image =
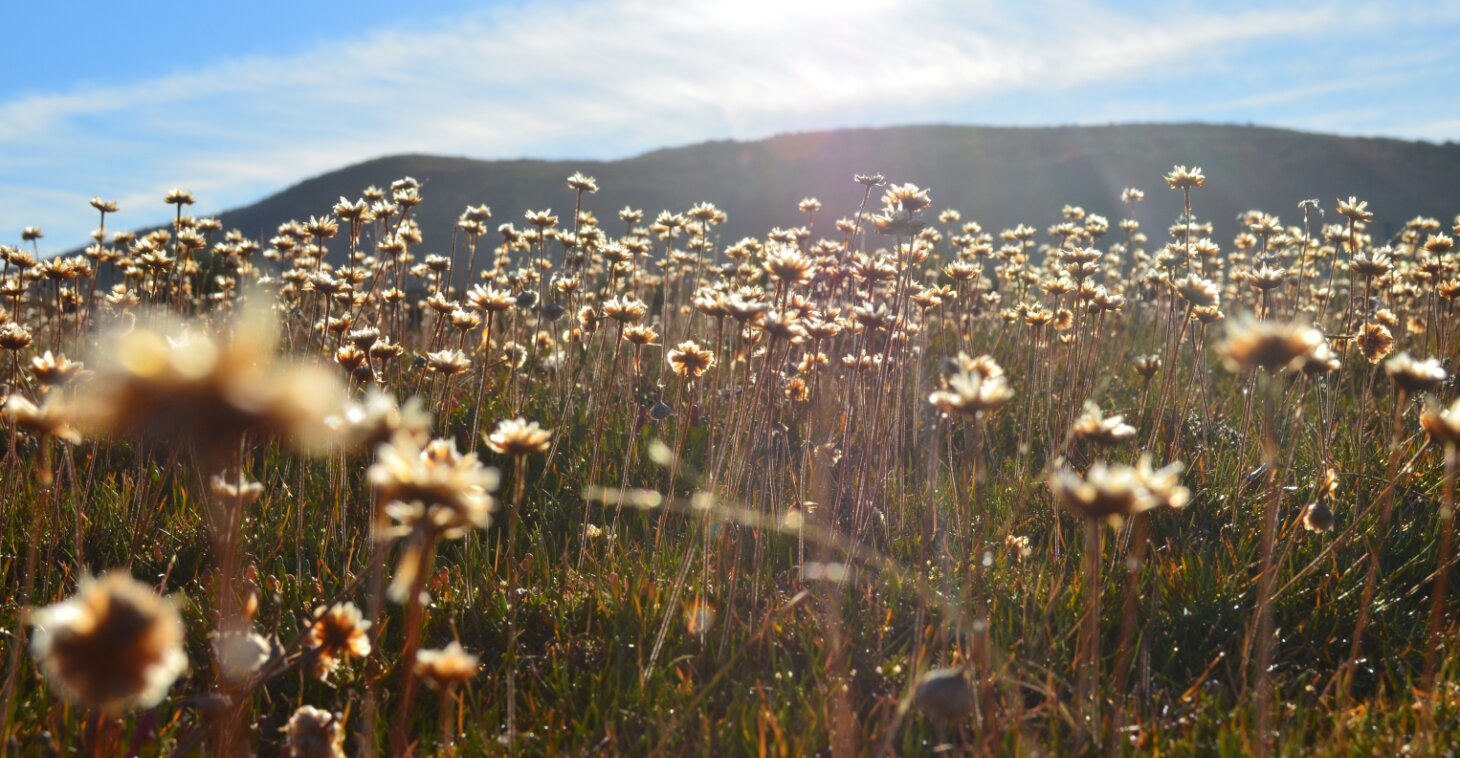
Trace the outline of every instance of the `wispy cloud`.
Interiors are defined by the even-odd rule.
[[[193,188],[209,210],[222,210],[312,174],[381,154],[414,151],[483,156],[611,157],[673,143],[723,137],[753,137],[786,130],[911,121],[942,116],[1001,93],[1033,90],[1048,95],[1170,73],[1172,69],[1240,56],[1245,43],[1281,37],[1313,37],[1344,21],[1337,13],[1287,10],[1131,12],[1039,3],[1016,12],[993,0],[966,2],[841,0],[650,3],[643,0],[541,5],[471,16],[412,30],[379,29],[285,57],[255,57],[126,86],[56,93],[0,103],[0,239],[38,222],[60,246],[84,240],[88,225],[87,196],[121,197],[124,214],[117,221],[139,225],[162,218],[161,193],[174,184]]]

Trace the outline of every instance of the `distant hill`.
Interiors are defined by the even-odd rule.
[[[863,189],[852,181],[853,173],[881,173],[894,182],[911,182],[930,189],[936,210],[955,208],[993,232],[1023,222],[1042,228],[1058,220],[1063,204],[1078,204],[1115,222],[1125,214],[1118,196],[1129,185],[1147,191],[1137,216],[1155,241],[1180,210],[1179,194],[1167,190],[1161,176],[1175,164],[1202,166],[1209,182],[1193,196],[1197,217],[1213,221],[1224,246],[1236,231],[1236,215],[1257,207],[1296,224],[1300,199],[1318,198],[1333,221],[1334,198],[1355,195],[1368,201],[1381,231],[1388,233],[1418,214],[1449,221],[1460,209],[1460,145],[1335,136],[1261,127],[1191,124],[1134,124],[1090,127],[1008,128],[929,125],[792,134],[749,142],[721,141],[660,150],[617,161],[480,160],[422,155],[391,156],[353,165],[307,180],[252,205],[222,214],[225,225],[266,239],[283,220],[325,214],[340,196],[355,199],[363,188],[410,175],[422,181],[425,203],[416,210],[426,238],[422,252],[443,252],[450,246],[452,223],[466,205],[486,203],[493,209],[491,228],[508,221],[522,227],[524,210],[551,208],[568,224],[574,198],[563,182],[575,170],[596,177],[602,190],[584,201],[607,229],[618,231],[617,211],[626,205],[645,210],[650,219],[660,209],[682,211],[699,201],[713,202],[730,216],[720,235],[725,242],[805,222],[796,205],[801,198],[814,195],[824,203],[822,231],[830,236],[830,221],[854,214]]]

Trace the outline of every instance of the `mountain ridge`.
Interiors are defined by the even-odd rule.
[[[384,155],[302,180],[252,204],[220,213],[224,225],[264,239],[283,221],[325,214],[339,197],[355,198],[367,185],[383,186],[407,174],[421,180],[424,203],[414,212],[424,231],[424,252],[444,251],[451,243],[454,219],[468,205],[487,203],[495,212],[489,226],[521,222],[526,209],[554,208],[561,217],[571,216],[573,195],[563,182],[575,170],[596,176],[603,192],[584,197],[584,208],[595,212],[604,228],[618,232],[617,209],[628,205],[652,215],[661,210],[684,211],[697,202],[713,202],[730,216],[720,235],[728,241],[806,222],[796,206],[801,197],[818,197],[825,205],[815,231],[829,231],[830,220],[855,213],[864,189],[852,181],[853,173],[882,173],[892,182],[910,182],[930,189],[935,209],[954,208],[992,232],[1021,222],[1042,228],[1058,221],[1064,204],[1075,204],[1114,220],[1128,215],[1118,196],[1126,185],[1146,190],[1146,200],[1134,213],[1153,240],[1160,240],[1180,209],[1179,195],[1166,192],[1162,176],[1174,164],[1203,166],[1209,182],[1192,196],[1197,218],[1214,222],[1219,243],[1237,233],[1236,214],[1256,207],[1296,223],[1298,201],[1316,197],[1330,211],[1335,198],[1355,195],[1369,202],[1385,235],[1418,214],[1449,221],[1460,209],[1460,145],[1373,137],[1347,137],[1272,127],[1194,123],[1144,123],[1095,126],[992,127],[931,124],[786,133],[756,140],[716,140],[654,149],[621,159],[488,159],[415,153]]]

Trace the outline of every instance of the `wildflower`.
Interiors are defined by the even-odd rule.
[[[603,303],[602,316],[622,323],[629,323],[639,321],[647,312],[647,306],[635,297],[631,295],[611,298]]]
[[[487,439],[488,447],[500,454],[515,457],[544,452],[548,449],[552,432],[541,428],[536,421],[528,422],[521,417],[514,419],[501,421]]]
[[[635,324],[624,327],[623,331],[623,339],[638,347],[643,347],[647,345],[654,344],[659,335],[652,327],[644,325]]]
[[[359,608],[353,603],[348,601],[331,606],[321,606],[315,609],[315,620],[308,633],[315,664],[315,674],[321,678],[332,672],[342,660],[350,656],[363,658],[371,654],[372,646],[367,633],[372,624],[364,618]]]
[[[1194,307],[1212,307],[1218,305],[1220,300],[1219,291],[1215,283],[1194,274],[1191,274],[1173,284],[1178,295]]]
[[[31,651],[50,683],[67,697],[86,706],[110,712],[151,707],[161,701],[174,681],[188,668],[183,646],[185,631],[181,618],[173,603],[119,570],[97,578],[82,578],[77,594],[62,602],[35,611],[30,619],[36,630]]]
[[[1137,374],[1147,381],[1159,372],[1162,366],[1162,361],[1159,356],[1152,354],[1150,355],[1139,356],[1132,361],[1132,365]]]
[[[686,340],[667,353],[667,359],[673,371],[683,377],[691,379],[698,378],[715,365],[716,359],[713,352],[702,347],[696,342],[692,340]]]
[[[67,359],[64,355],[57,356],[47,349],[43,354],[32,358],[31,363],[31,370],[39,383],[48,387],[58,387],[70,384],[84,369],[84,363]]]
[[[1437,388],[1445,381],[1446,373],[1438,359],[1414,360],[1408,353],[1402,352],[1387,360],[1383,369],[1394,384],[1401,390],[1408,393],[1430,391]]]
[[[263,486],[261,482],[242,480],[234,476],[226,477],[215,475],[209,478],[209,492],[215,498],[222,501],[243,506],[251,505],[259,499],[263,492]]]
[[[415,674],[423,679],[435,689],[444,690],[465,683],[475,676],[479,666],[479,657],[466,652],[457,641],[453,641],[443,648],[434,650],[424,649],[417,651],[414,666]]]
[[[1229,326],[1227,338],[1220,350],[1229,369],[1235,371],[1248,371],[1261,369],[1274,373],[1289,368],[1300,368],[1304,360],[1312,355],[1319,346],[1325,343],[1322,333],[1315,329],[1297,324],[1287,324],[1268,321],[1258,321],[1245,316]]]
[[[1189,490],[1179,484],[1180,463],[1174,463],[1160,469],[1153,469],[1148,455],[1143,457],[1136,467],[1097,462],[1082,476],[1064,467],[1051,474],[1047,484],[1056,497],[1074,513],[1083,518],[1105,520],[1115,526],[1125,517],[1158,507],[1183,508],[1190,498]]]
[[[1146,510],[1149,502],[1134,469],[1127,466],[1111,467],[1104,463],[1096,463],[1083,477],[1067,469],[1060,470],[1050,476],[1048,484],[1057,499],[1078,516],[1083,518],[1111,520],[1114,524],[1124,517]]]
[[[946,388],[929,394],[929,402],[942,412],[956,414],[972,418],[982,413],[994,410],[1012,399],[1013,391],[1008,385],[1000,366],[987,355],[971,361],[969,365],[959,367],[958,371],[946,379]]]
[[[814,262],[793,246],[778,246],[767,253],[764,267],[773,281],[788,287],[800,286],[809,282],[814,272]]]
[[[1190,168],[1183,165],[1177,165],[1164,177],[1169,187],[1174,190],[1178,189],[1187,190],[1203,186],[1206,180],[1200,167]]]
[[[111,436],[154,438],[219,454],[235,451],[238,439],[251,430],[275,435],[309,450],[323,445],[332,437],[324,419],[342,404],[344,393],[338,379],[323,367],[275,360],[275,332],[262,311],[255,311],[234,326],[232,338],[226,342],[189,330],[174,337],[140,327],[113,337],[111,351],[101,358],[97,379],[89,385],[91,392],[83,397],[79,415],[86,425]]]
[[[1173,462],[1159,469],[1154,468],[1149,454],[1143,454],[1137,463],[1136,474],[1138,479],[1146,489],[1149,500],[1149,507],[1154,508],[1164,507],[1178,509],[1185,507],[1190,499],[1190,491],[1180,484],[1180,475],[1184,468],[1181,462]]]
[[[489,493],[496,490],[499,479],[498,470],[482,466],[475,453],[461,455],[452,440],[435,440],[423,448],[418,436],[399,430],[389,442],[377,448],[376,461],[367,472],[367,476],[379,499],[386,503],[391,516],[408,528],[420,526],[452,538],[460,536],[469,528],[487,528],[495,504]]]
[[[33,338],[30,331],[20,324],[13,322],[8,322],[0,325],[0,349],[11,351],[23,350],[31,344]]]
[[[446,349],[440,351],[429,353],[425,356],[427,370],[434,374],[445,377],[455,376],[470,370],[471,361],[462,351],[454,349]]]
[[[338,715],[308,705],[299,707],[290,718],[286,727],[289,758],[344,758],[345,754],[343,747],[344,735],[341,719]]]
[[[64,440],[73,444],[80,444],[81,436],[73,426],[74,413],[69,405],[65,403],[57,393],[50,393],[39,407],[17,393],[6,398],[3,408],[3,415],[19,428],[40,436]]]
[[[1460,400],[1456,400],[1447,408],[1443,409],[1433,406],[1426,409],[1421,415],[1421,425],[1432,441],[1442,444],[1460,445]]]
[[[1114,445],[1129,439],[1136,434],[1136,429],[1128,424],[1124,423],[1123,416],[1118,415],[1105,417],[1099,407],[1093,403],[1086,402],[1083,413],[1074,423],[1074,433],[1079,439],[1099,445]]]
[[[1338,213],[1353,222],[1364,223],[1373,220],[1373,214],[1367,210],[1368,201],[1361,201],[1351,195],[1347,200],[1341,199],[1336,199]]]
[[[272,650],[270,641],[255,632],[249,630],[218,634],[213,637],[212,643],[213,651],[223,677],[232,682],[243,682],[255,675],[270,659]]]
[[[1321,501],[1315,501],[1305,507],[1303,515],[1303,526],[1308,532],[1323,533],[1331,531],[1335,523],[1335,516],[1330,506]]]
[[[1387,357],[1392,351],[1394,343],[1394,337],[1388,328],[1378,323],[1371,323],[1361,329],[1356,340],[1361,353],[1370,364],[1375,364]]]
[[[595,179],[587,176],[580,172],[576,172],[567,179],[567,185],[569,188],[579,192],[596,193],[599,188]]]

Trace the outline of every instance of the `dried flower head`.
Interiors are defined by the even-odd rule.
[[[715,365],[715,354],[711,351],[704,348],[691,339],[681,343],[675,348],[667,352],[667,360],[674,372],[683,377],[691,379],[698,378]]]
[[[80,416],[84,426],[110,436],[157,439],[216,453],[234,450],[244,433],[255,432],[278,437],[309,450],[322,447],[333,439],[325,420],[343,403],[344,390],[335,374],[319,366],[277,360],[275,356],[275,330],[267,313],[256,309],[234,326],[228,341],[190,330],[171,337],[160,331],[139,327],[118,334],[111,340],[112,349],[101,357],[97,379],[82,398]]]
[[[487,446],[495,452],[512,457],[524,456],[528,454],[546,452],[552,435],[552,431],[543,429],[536,421],[529,422],[519,416],[518,418],[501,421],[487,437]]]
[[[463,455],[457,449],[454,440],[435,440],[423,448],[419,438],[411,433],[396,433],[389,442],[377,447],[376,460],[367,473],[370,483],[393,518],[403,525],[405,534],[417,528],[433,531],[449,538],[460,537],[469,528],[487,528],[495,504],[489,493],[494,492],[500,482],[497,469],[482,466],[475,453]]]
[[[1422,428],[1435,443],[1450,445],[1460,445],[1460,400],[1456,400],[1447,408],[1442,409],[1432,405],[1422,412],[1420,420]]]
[[[1393,349],[1395,340],[1389,329],[1380,323],[1370,323],[1359,331],[1356,342],[1361,353],[1370,364],[1375,364],[1389,356]]]
[[[440,649],[423,649],[417,651],[414,666],[415,674],[434,688],[443,691],[455,686],[465,683],[475,676],[479,667],[479,658],[475,655],[466,652],[458,642],[454,641]]]
[[[1183,165],[1177,165],[1164,177],[1169,187],[1174,190],[1184,190],[1203,186],[1206,180],[1200,167],[1190,168]]]
[[[1228,368],[1233,371],[1248,371],[1260,369],[1270,372],[1276,372],[1291,368],[1298,369],[1325,341],[1322,333],[1311,327],[1295,324],[1253,320],[1249,316],[1230,322],[1226,340],[1219,349]]]
[[[1384,366],[1385,372],[1398,389],[1408,393],[1431,391],[1437,389],[1446,380],[1446,373],[1439,360],[1434,358],[1423,360],[1413,359],[1407,352],[1402,352],[1387,360]]]
[[[1098,445],[1116,445],[1133,437],[1136,433],[1136,429],[1125,422],[1122,415],[1105,417],[1099,407],[1093,403],[1086,401],[1083,412],[1074,424],[1073,431],[1078,439]]]
[[[97,578],[82,578],[77,594],[62,602],[35,611],[30,618],[35,630],[31,651],[52,686],[72,700],[89,707],[112,712],[155,705],[160,702],[174,681],[188,668],[183,646],[185,632],[181,617],[172,602],[118,570]]]
[[[1189,500],[1190,492],[1178,483],[1182,464],[1174,463],[1160,469],[1153,468],[1149,456],[1143,456],[1136,467],[1097,462],[1082,476],[1064,467],[1051,474],[1047,484],[1058,500],[1078,516],[1118,524],[1125,517],[1158,507],[1183,507]]]
[[[212,640],[212,647],[222,676],[230,682],[243,682],[257,674],[269,660],[272,654],[272,647],[268,639],[257,633],[250,630],[232,632],[226,632],[215,635]]]
[[[972,687],[964,670],[959,668],[932,669],[920,677],[913,694],[913,705],[935,720],[946,722],[957,722],[968,718],[974,703]]]
[[[1011,400],[1014,393],[1008,384],[1001,367],[988,355],[962,363],[966,356],[960,356],[960,363],[956,371],[946,378],[944,389],[935,391],[929,395],[929,402],[941,412],[971,418],[996,409]]]
[[[344,758],[346,754],[343,748],[344,732],[341,718],[335,714],[308,705],[299,707],[290,718],[286,727],[289,758]]]
[[[368,631],[372,624],[366,620],[358,607],[349,601],[329,606],[321,606],[315,609],[315,620],[308,633],[314,660],[314,669],[316,676],[323,677],[334,671],[342,660],[351,656],[364,658],[369,655],[372,649]]]

